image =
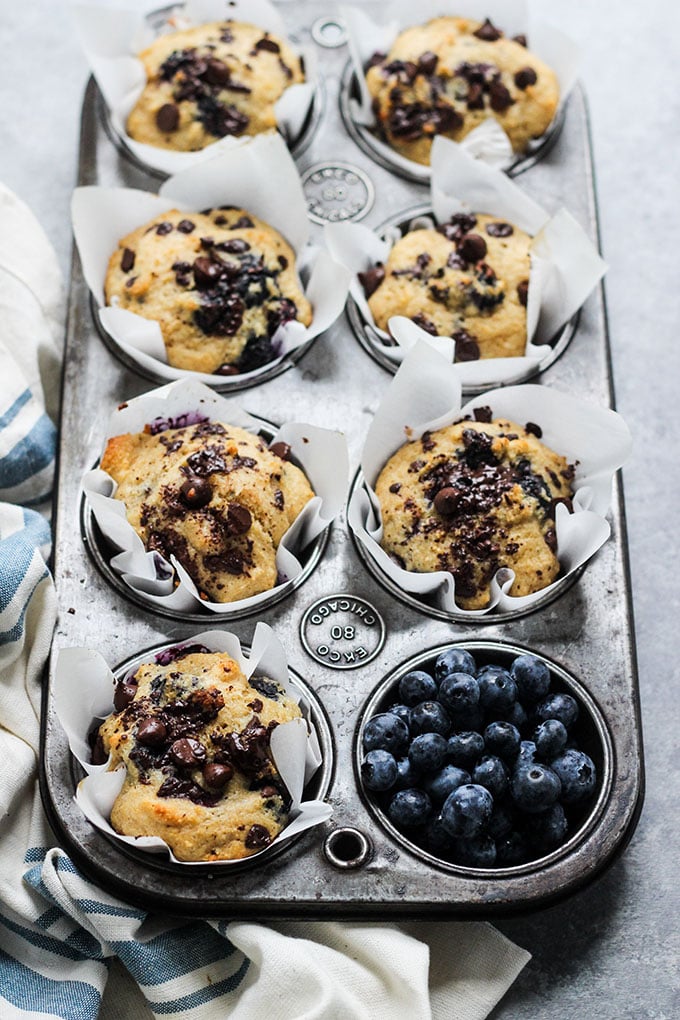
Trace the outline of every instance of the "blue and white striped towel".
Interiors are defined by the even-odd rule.
[[[0,185],[0,763],[0,1019],[137,1020],[174,1016],[189,1020],[260,1020],[264,1017],[307,1020],[427,1020],[431,1017],[472,1020],[485,1018],[527,962],[528,955],[486,924],[429,923],[403,925],[311,923],[254,924],[229,921],[185,921],[152,915],[117,900],[83,878],[56,842],[43,815],[36,779],[39,748],[40,681],[57,617],[55,590],[47,567],[51,537],[45,518],[27,504],[38,505],[48,496],[53,471],[55,430],[44,409],[55,393],[56,335],[62,329],[55,258],[40,228],[26,208]],[[30,239],[30,260],[21,255],[25,238]],[[7,242],[10,234],[19,239],[16,248]]]

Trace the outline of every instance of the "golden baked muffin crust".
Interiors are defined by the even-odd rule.
[[[522,37],[510,39],[488,21],[482,22],[456,17],[439,17],[421,26],[410,27],[399,35],[386,56],[376,55],[376,60],[365,74],[379,130],[390,146],[405,157],[420,164],[429,165],[433,136],[439,133],[458,142],[487,119],[495,118],[508,136],[515,152],[523,152],[531,140],[544,134],[554,117],[559,102],[559,86],[554,72],[526,48]]]
[[[168,559],[173,554],[189,574],[203,598],[222,603],[247,598],[274,587],[277,582],[276,552],[282,537],[314,494],[304,473],[287,459],[290,450],[283,442],[268,449],[262,439],[238,427],[202,419],[178,428],[174,420],[153,422],[144,433],[118,435],[109,440],[100,465],[118,483],[115,497],[125,504],[127,519],[149,550],[156,550]]]
[[[387,332],[390,316],[407,316],[432,335],[451,336],[456,342],[456,361],[468,361],[480,358],[523,356],[527,341],[526,313],[530,268],[530,235],[509,223],[487,215],[457,214],[435,229],[418,229],[407,232],[392,248],[385,265],[378,265],[359,275],[376,325]]]
[[[301,61],[293,52],[287,42],[251,24],[227,21],[205,24],[159,36],[140,56],[148,81],[128,118],[126,128],[129,136],[137,141],[158,147],[180,151],[197,151],[225,136],[254,135],[276,129],[275,104],[289,85],[305,81]]]
[[[278,355],[271,341],[280,324],[296,319],[306,326],[312,321],[312,310],[299,285],[293,249],[276,230],[243,209],[225,207],[192,214],[170,209],[121,239],[109,262],[105,283],[105,301],[159,323],[170,365],[184,370],[228,375],[251,371],[273,360]]]
[[[299,708],[274,681],[265,677],[246,679],[236,662],[225,653],[214,653],[197,645],[176,655],[161,652],[155,661],[142,664],[133,676],[124,678],[115,686],[114,711],[99,728],[92,755],[94,763],[103,763],[111,753],[110,769],[125,766],[127,775],[111,811],[111,824],[118,833],[129,836],[156,836],[164,839],[176,857],[183,861],[212,861],[245,858],[270,844],[287,823],[289,796],[270,757],[269,738],[274,726],[302,716]]]
[[[478,409],[477,415],[488,420],[465,420],[424,436],[398,449],[382,470],[375,487],[381,509],[384,532],[381,545],[403,569],[419,572],[449,571],[456,582],[456,603],[466,611],[486,608],[490,598],[489,584],[500,567],[512,568],[516,576],[509,594],[518,597],[540,590],[552,583],[559,574],[554,526],[554,507],[557,502],[571,503],[573,467],[540,441],[541,429],[532,423],[522,426],[507,420],[491,420],[489,409]]]

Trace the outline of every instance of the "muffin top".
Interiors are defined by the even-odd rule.
[[[275,104],[289,85],[304,81],[304,73],[300,58],[294,54],[287,42],[251,24],[232,21],[205,24],[159,36],[149,47],[138,55],[144,66],[148,81],[127,120],[126,131],[134,140],[157,147],[179,151],[197,151],[226,136],[256,135],[276,128]]]
[[[94,741],[92,761],[102,764],[110,754],[110,769],[126,768],[126,778],[111,811],[111,824],[120,835],[155,836],[163,838],[179,861],[231,860],[246,857],[269,845],[287,823],[290,798],[270,756],[270,734],[277,725],[301,716],[299,707],[276,682],[266,677],[245,677],[236,661],[225,654],[193,645],[176,655],[163,653],[117,683],[114,698],[115,711],[100,725]]]
[[[295,319],[307,327],[312,319],[312,308],[300,288],[293,249],[275,229],[243,209],[227,207],[192,213],[168,210],[121,239],[109,262],[105,283],[105,301],[159,323],[169,364],[177,368],[211,374],[231,375],[251,371],[273,360],[278,354],[272,340],[279,326]]]
[[[524,427],[506,419],[491,420],[490,409],[477,409],[476,414],[488,420],[463,420],[402,446],[385,464],[374,487],[381,507],[384,533],[381,544],[401,568],[417,572],[447,571],[454,577],[456,604],[466,610],[484,609],[489,603],[491,580],[501,567],[511,568],[516,574],[509,594],[518,597],[538,591],[552,583],[559,573],[554,525],[555,506],[559,501],[571,506],[573,467],[540,441],[541,427],[529,422]]]
[[[384,266],[379,265],[359,275],[376,325],[387,332],[390,316],[406,316],[433,335],[453,337],[456,342],[456,361],[469,361],[484,358],[522,356],[525,352],[527,340],[526,311],[529,282],[531,236],[509,223],[487,215],[457,214],[435,229],[418,229],[407,232],[393,247]]]
[[[172,420],[153,423],[143,433],[118,435],[109,440],[100,465],[117,483],[115,497],[124,503],[127,519],[147,548],[158,552],[168,559],[173,555],[188,573],[203,599],[223,603],[247,598],[273,588],[277,582],[276,552],[282,537],[314,494],[305,474],[287,459],[290,452],[285,442],[268,448],[261,438],[237,427],[208,419],[180,427]]]
[[[379,131],[391,147],[405,157],[428,166],[433,136],[439,133],[458,142],[487,119],[495,118],[508,136],[515,152],[524,152],[531,140],[544,134],[555,114],[559,99],[559,86],[554,72],[527,49],[524,37],[508,38],[488,20],[482,22],[456,17],[438,17],[424,25],[408,28],[399,35],[387,55],[378,54],[365,74]]]

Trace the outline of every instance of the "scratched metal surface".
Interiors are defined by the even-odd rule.
[[[537,612],[505,621],[493,615],[472,626],[435,618],[401,602],[375,580],[356,553],[343,517],[336,522],[317,566],[293,595],[259,614],[282,638],[292,669],[314,690],[330,721],[328,797],[335,811],[329,823],[308,833],[263,866],[226,871],[172,868],[123,852],[91,828],[73,802],[74,772],[65,737],[55,717],[49,676],[44,690],[42,792],[51,820],[80,867],[121,897],[183,914],[276,917],[492,916],[543,905],[587,883],[622,849],[635,824],[642,799],[643,767],[623,499],[617,484],[611,515],[612,536],[575,584]],[[608,764],[611,789],[597,821],[580,843],[552,862],[510,876],[438,869],[400,846],[369,812],[357,789],[353,764],[356,726],[362,710],[383,677],[415,653],[453,640],[503,641],[547,655],[586,687],[602,714],[612,749]],[[88,292],[76,257],[72,271],[55,526],[55,573],[60,609],[53,656],[60,647],[95,646],[113,667],[146,648],[184,639],[220,621],[209,617],[178,621],[136,606],[108,583],[89,555],[79,526],[81,474],[100,456],[108,410],[154,385],[117,360],[94,327]],[[240,393],[245,408],[275,423],[295,418],[344,430],[354,472],[368,423],[392,377],[361,348],[344,316],[293,367],[257,387]],[[301,173],[320,164],[348,164],[366,175],[375,200],[361,220],[372,227],[427,199],[427,189],[382,168],[347,135],[339,112],[339,92],[348,57],[345,45],[320,49],[322,107],[317,126],[296,158]],[[598,232],[585,99],[578,86],[568,101],[562,132],[542,158],[515,178],[518,184],[552,212],[564,203],[594,239]],[[365,598],[385,622],[384,644],[369,625],[362,633],[373,657],[354,650],[360,666],[339,670],[315,661],[304,648],[299,624],[312,603],[336,593]],[[601,404],[613,404],[604,295],[599,287],[583,308],[575,336],[566,351],[539,377],[543,382]],[[134,165],[111,141],[103,126],[96,88],[90,82],[83,105],[79,183],[156,189],[159,179]],[[323,844],[333,829],[355,826],[371,850],[362,866],[346,869],[329,862]],[[282,8],[295,37],[317,46],[311,31],[328,9],[325,3],[298,2]],[[333,610],[307,633],[308,644],[333,649]],[[257,617],[236,620],[230,627],[248,645]],[[342,207],[347,192],[335,189],[323,200]],[[341,618],[343,629],[355,616],[350,607]]]

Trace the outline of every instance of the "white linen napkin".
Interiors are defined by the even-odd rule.
[[[259,1020],[263,1017],[356,1020],[483,1020],[528,961],[530,955],[484,923],[428,922],[403,924],[275,923],[265,925],[228,920],[188,921],[151,914],[116,899],[82,877],[50,831],[42,809],[37,783],[41,681],[57,616],[56,594],[47,566],[51,538],[44,516],[19,504],[44,500],[51,486],[56,432],[44,410],[45,395],[57,393],[58,336],[63,328],[56,260],[43,232],[26,207],[0,184],[0,310],[0,376],[0,760],[3,764],[0,800],[0,1014],[2,1018],[134,1020],[181,1015],[184,1020]]]

